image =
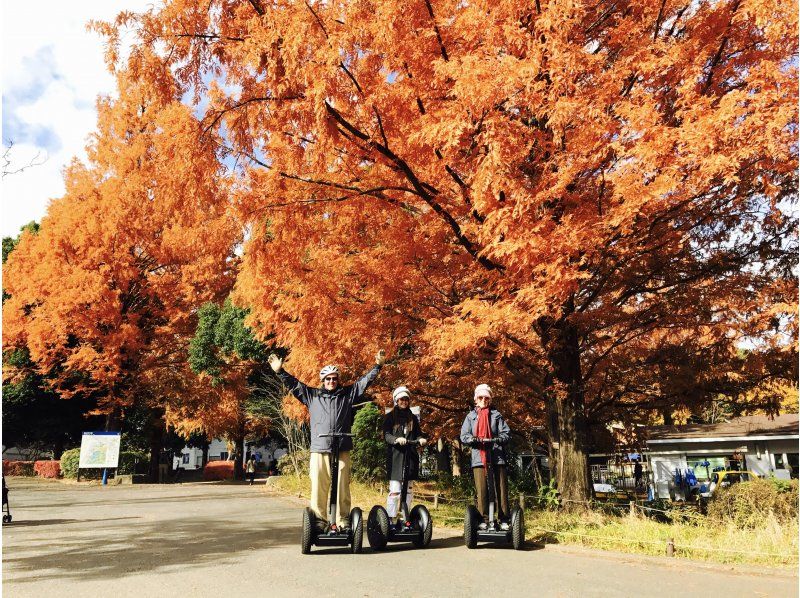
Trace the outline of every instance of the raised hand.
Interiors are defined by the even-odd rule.
[[[268,356],[268,362],[273,371],[277,373],[282,369],[283,360],[274,353]]]
[[[386,350],[382,349],[377,352],[375,359],[376,364],[381,366],[384,365],[386,359],[385,355],[385,351]]]

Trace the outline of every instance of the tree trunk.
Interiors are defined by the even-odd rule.
[[[159,470],[161,451],[163,442],[164,428],[163,422],[160,416],[154,414],[151,424],[149,437],[150,455],[150,459],[148,473],[150,483],[158,483],[159,479]]]
[[[582,503],[592,498],[592,492],[587,451],[587,426],[582,380],[578,331],[568,318],[574,310],[574,304],[572,298],[564,305],[560,320],[544,317],[539,320],[539,330],[548,358],[550,370],[546,383],[548,387],[548,407],[551,463],[555,464],[555,477],[559,491],[566,507],[580,507]]]
[[[451,467],[453,476],[461,476],[461,459],[462,455],[461,448],[461,443],[459,439],[456,439],[451,445]]]
[[[53,459],[59,461],[64,451],[64,438],[58,438],[55,442],[53,448]]]
[[[206,439],[202,446],[202,455],[201,468],[204,468],[208,462],[209,448],[210,444]]]
[[[673,425],[674,421],[673,418],[672,411],[669,407],[665,407],[662,409],[662,413],[663,421],[664,425]]]
[[[451,465],[447,442],[442,438],[440,438],[437,443],[436,461],[437,465],[437,471],[451,473]]]

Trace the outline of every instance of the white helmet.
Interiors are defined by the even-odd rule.
[[[410,400],[411,395],[409,391],[406,386],[398,386],[393,392],[393,402],[396,406],[400,398],[405,397]]]
[[[320,374],[320,380],[324,380],[324,378],[330,375],[334,375],[339,376],[339,370],[337,366],[333,365],[327,365],[321,369]]]

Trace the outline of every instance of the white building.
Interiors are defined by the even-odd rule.
[[[771,419],[766,416],[751,416],[736,418],[728,422],[713,424],[696,424],[677,426],[659,426],[650,428],[647,442],[650,464],[653,472],[657,498],[669,498],[674,495],[676,470],[684,473],[691,468],[700,483],[707,482],[716,468],[738,468],[752,472],[761,477],[773,476],[779,479],[798,478],[798,414],[785,414]]]
[[[286,448],[281,448],[273,441],[268,446],[252,444],[245,442],[243,461],[251,453],[255,454],[256,460],[268,463],[275,461],[287,453]],[[173,468],[181,467],[185,470],[201,469],[203,452],[201,448],[187,447],[182,448],[181,456],[175,456],[173,463]],[[209,443],[208,456],[208,461],[229,460],[229,454],[228,443],[224,440],[215,438]]]

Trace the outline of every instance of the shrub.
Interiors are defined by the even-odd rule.
[[[756,528],[763,527],[771,516],[781,523],[785,523],[798,517],[798,480],[784,481],[772,479],[755,479],[748,482],[741,482],[717,491],[708,506],[708,514],[711,518],[731,522],[741,528]]]
[[[370,402],[360,409],[355,416],[352,429],[354,435],[351,456],[353,477],[358,480],[366,482],[373,482],[383,479],[386,473],[386,445],[382,434],[383,416],[377,406]]]
[[[306,449],[295,451],[295,453],[288,453],[280,457],[277,462],[277,470],[283,475],[294,475],[307,476],[309,473],[310,451]],[[296,472],[293,457],[297,464],[297,470]]]
[[[42,460],[34,462],[34,470],[39,477],[48,478],[58,478],[60,475],[60,462],[56,460]]]
[[[446,471],[438,471],[435,480],[435,490],[443,495],[448,499],[454,501],[469,501],[474,499],[474,484],[473,475],[470,469],[466,469],[461,476],[455,476]]]
[[[60,462],[60,467],[63,477],[75,479],[77,476],[80,454],[80,448],[78,447],[66,451],[62,454]]]
[[[3,473],[7,476],[20,476],[31,477],[35,475],[34,470],[34,461],[17,461],[3,460]]]
[[[203,479],[207,481],[225,480],[234,478],[234,461],[214,461],[207,463],[203,470]]]
[[[147,465],[149,462],[149,455],[141,451],[121,451],[119,458],[117,472],[118,475],[128,475],[136,473],[143,473],[140,471],[136,470],[142,468],[137,466],[142,464]]]

